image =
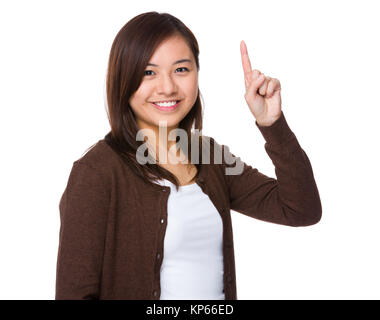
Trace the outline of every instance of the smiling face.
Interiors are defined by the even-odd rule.
[[[183,38],[179,36],[174,36],[161,43],[152,56],[145,70],[143,78],[139,88],[130,98],[129,103],[135,115],[139,129],[151,129],[158,135],[159,121],[166,121],[167,129],[167,135],[173,129],[178,127],[179,123],[189,112],[197,99],[198,91],[198,70],[192,52]],[[153,102],[168,101],[172,101],[180,100],[179,105],[172,110],[162,110],[154,105]]]

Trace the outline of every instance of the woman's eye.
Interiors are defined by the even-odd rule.
[[[152,74],[145,74],[148,72],[154,72],[151,70],[145,70],[144,73],[144,75],[150,76]],[[189,69],[185,67],[180,67],[175,70],[181,69],[184,69],[185,71],[189,71]],[[182,71],[181,73],[183,73]]]
[[[184,70],[189,71],[188,68],[184,67],[181,67],[176,69],[186,69]]]
[[[151,70],[145,70],[144,73],[144,75],[147,75],[146,72],[154,72]]]

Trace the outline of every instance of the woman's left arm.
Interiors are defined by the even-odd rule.
[[[213,147],[218,149],[223,156],[222,164],[229,193],[230,208],[235,211],[260,220],[290,226],[308,226],[316,223],[321,219],[322,208],[318,190],[313,174],[312,166],[306,154],[299,144],[296,137],[287,124],[284,114],[281,112],[280,118],[270,126],[260,126],[256,121],[256,125],[265,139],[265,149],[275,167],[276,179],[266,176],[231,153],[226,145],[220,145],[212,138]]]
[[[290,129],[281,108],[281,86],[279,80],[264,76],[259,70],[252,70],[250,61],[245,43],[242,41],[240,46],[246,91],[245,99],[256,120],[256,125],[266,141],[265,148],[275,167],[277,179],[271,178],[261,173],[256,169],[248,165],[227,150],[223,150],[229,159],[236,158],[243,171],[238,174],[225,175],[229,191],[231,209],[261,220],[281,224],[293,226],[304,226],[317,223],[321,219],[322,209],[320,198],[310,162],[306,154],[299,144],[294,134]],[[230,166],[224,162],[224,167]]]

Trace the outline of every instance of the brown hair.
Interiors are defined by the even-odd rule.
[[[147,182],[152,184],[154,179],[160,179],[164,178],[175,184],[178,191],[179,183],[177,179],[172,173],[155,163],[140,164],[136,159],[136,151],[145,141],[136,141],[136,134],[139,129],[132,109],[129,104],[129,99],[139,87],[144,75],[144,71],[152,55],[161,42],[172,36],[182,36],[193,53],[198,71],[199,71],[199,50],[198,43],[193,33],[177,18],[167,13],[160,13],[153,11],[137,15],[125,24],[117,34],[112,45],[109,57],[106,81],[107,111],[108,119],[112,130],[105,137],[105,141],[127,164],[133,167],[133,171]],[[183,120],[177,126],[187,132],[189,152],[184,150],[191,164],[191,147],[192,137],[191,132],[192,128],[202,131],[202,117],[203,113],[199,89],[198,96],[192,108]],[[197,169],[198,176],[202,159],[198,163],[194,163]],[[198,144],[202,147],[202,140]],[[199,151],[197,156],[202,157]]]

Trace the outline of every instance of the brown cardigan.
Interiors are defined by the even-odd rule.
[[[162,262],[164,237],[167,224],[167,203],[171,187],[148,184],[139,177],[121,159],[102,138],[83,156],[74,162],[67,184],[59,204],[60,216],[61,221],[56,276],[56,299],[131,299],[160,300],[160,269]],[[291,226],[307,226],[317,223],[321,218],[322,208],[318,191],[308,157],[299,144],[294,134],[290,129],[282,112],[281,117],[269,127],[261,127],[255,122],[266,142],[264,148],[274,164],[277,180],[267,176],[243,162],[244,170],[240,175],[225,175],[227,167],[224,157],[222,164],[213,164],[214,148],[218,150],[229,149],[224,145],[220,145],[210,136],[211,164],[202,164],[196,182],[210,199],[220,214],[223,224],[224,288],[226,300],[237,300],[233,237],[230,209],[250,217],[274,223]]]

